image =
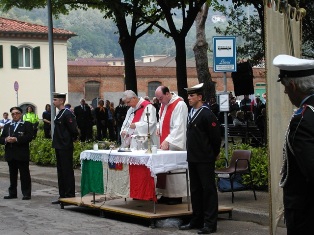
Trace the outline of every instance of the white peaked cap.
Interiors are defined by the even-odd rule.
[[[293,77],[304,77],[314,75],[314,60],[304,59],[302,59],[288,55],[283,55],[283,54],[275,57],[272,64],[280,69],[280,74],[278,75],[279,79],[276,81],[280,82],[282,78]]]

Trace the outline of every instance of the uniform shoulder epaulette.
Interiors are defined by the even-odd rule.
[[[306,111],[307,108],[309,108],[313,111],[311,112],[314,112],[314,107],[310,105],[305,104],[304,106],[303,104],[302,116],[303,116],[305,111]]]

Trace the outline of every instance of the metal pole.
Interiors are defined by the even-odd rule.
[[[49,52],[49,58],[50,78],[50,92],[51,112],[51,136],[53,136],[54,128],[54,121],[53,121],[56,114],[56,109],[53,104],[53,97],[52,93],[55,92],[55,74],[54,59],[54,55],[53,36],[53,26],[52,13],[51,0],[47,0],[48,20],[48,32]]]
[[[224,112],[224,121],[225,127],[224,131],[225,141],[225,157],[228,161],[228,116],[227,118],[228,113],[226,112]],[[227,93],[227,80],[226,73],[225,71],[223,76],[224,78],[224,92]]]
[[[17,105],[17,107],[19,103],[18,100],[18,91],[16,91],[16,93]]]

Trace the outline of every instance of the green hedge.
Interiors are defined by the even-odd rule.
[[[252,151],[252,155],[250,163],[253,181],[254,186],[258,189],[260,189],[264,190],[268,188],[268,155],[267,148],[265,147],[253,147],[249,145],[245,144],[236,144],[238,145],[233,145],[229,146],[228,151],[228,160],[229,162],[233,151],[238,149],[245,150],[250,150]],[[221,149],[221,151],[220,156],[221,160],[216,161],[216,168],[221,168],[225,167],[225,161],[221,159],[225,158],[225,149]],[[249,175],[243,175],[242,179],[244,184],[249,185],[250,179],[249,180]]]
[[[40,136],[37,137],[37,138],[30,143],[30,149],[31,161],[37,164],[37,165],[41,165],[56,166],[56,162],[55,151],[52,147],[52,142],[50,139],[46,139]],[[85,150],[94,148],[93,147],[93,143],[91,142],[85,142],[76,141],[74,144],[73,163],[73,167],[75,168],[80,165],[80,153]]]

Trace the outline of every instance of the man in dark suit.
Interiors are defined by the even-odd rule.
[[[187,159],[189,170],[190,182],[191,200],[193,213],[192,218],[188,224],[179,227],[180,230],[187,230],[196,228],[200,228],[197,234],[208,234],[216,232],[217,228],[218,206],[218,198],[215,180],[215,161],[219,154],[220,150],[221,140],[219,124],[215,115],[208,107],[209,106],[203,104],[203,83],[190,88],[186,88],[188,95],[189,104],[192,108],[188,117],[187,130],[187,141],[186,145],[187,151]]]
[[[82,141],[91,140],[92,138],[92,131],[93,119],[92,115],[91,110],[88,104],[86,104],[85,99],[81,99],[80,101],[80,105],[75,107],[74,109],[74,113],[76,117],[78,127],[80,131],[80,140]]]
[[[29,144],[33,138],[33,125],[29,122],[22,122],[22,109],[18,107],[13,107],[9,110],[12,116],[12,122],[5,125],[2,133],[0,139],[0,143],[5,145],[5,159],[8,163],[10,175],[10,180],[9,195],[5,196],[4,195],[4,199],[12,199],[17,198],[17,188],[18,170],[20,173],[21,189],[23,196],[22,200],[31,200],[31,178],[29,168],[30,153],[29,148]]]
[[[285,89],[284,91],[288,96],[292,104],[299,108],[294,112],[287,130],[283,154],[283,165],[281,169],[281,177],[280,185],[283,189],[284,214],[287,228],[287,235],[298,234],[313,234],[314,215],[312,215],[314,208],[313,200],[314,196],[314,60],[300,59],[292,56],[284,55],[279,55],[273,60],[273,64],[280,69],[278,82],[281,82]]]

